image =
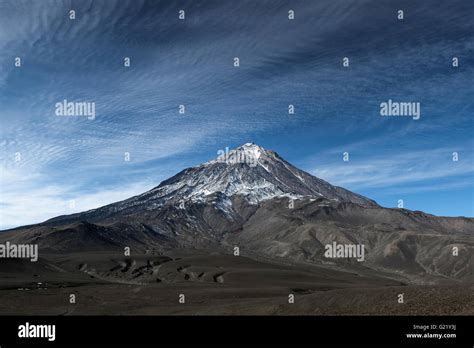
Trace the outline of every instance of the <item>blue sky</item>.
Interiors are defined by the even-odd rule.
[[[0,166],[1,170],[0,229],[37,222],[59,215],[90,209],[146,191],[181,170],[216,157],[218,150],[252,142],[273,150],[298,167],[331,182],[367,196],[390,208],[403,198],[405,208],[446,216],[474,216],[474,64],[474,3],[470,1],[365,1],[361,0],[285,1],[190,1],[26,1],[0,0]],[[380,103],[390,100],[421,103],[421,119],[380,116]],[[55,116],[55,104],[61,100],[95,102],[97,118]],[[131,57],[131,68],[123,67],[123,57]],[[181,8],[187,13],[184,22],[177,19]],[[350,58],[350,67],[342,67],[343,56]],[[240,57],[240,68],[233,67],[233,57]],[[459,57],[459,68],[452,67],[452,57]],[[288,115],[288,104],[295,105],[295,115]],[[399,9],[404,10],[405,20],[396,19]],[[69,20],[69,10],[76,10],[76,20]],[[295,10],[295,20],[288,20],[288,10]],[[15,56],[23,60],[20,68],[14,66]],[[459,162],[452,161],[452,152],[459,152]],[[181,103],[187,108],[184,115],[177,112]],[[349,152],[349,162],[342,161],[343,152]],[[130,152],[131,162],[124,161],[124,152]],[[15,153],[21,153],[21,161],[15,161]]]

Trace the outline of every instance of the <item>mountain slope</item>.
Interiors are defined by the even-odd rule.
[[[82,213],[58,217],[37,225],[28,226],[0,234],[0,241],[8,240],[20,243],[38,243],[43,250],[62,252],[92,250],[116,249],[125,246],[133,246],[135,250],[186,248],[228,253],[237,245],[243,254],[256,258],[263,257],[281,261],[290,260],[367,274],[374,271],[386,273],[388,277],[402,278],[421,283],[451,279],[474,280],[474,218],[447,218],[401,209],[387,209],[364,197],[328,183],[294,167],[274,152],[252,144],[245,144],[197,167],[186,169],[149,191],[126,200]],[[325,246],[334,242],[344,244],[363,245],[366,255],[363,263],[352,259],[327,259],[324,255]],[[460,252],[453,254],[454,247]]]
[[[345,201],[357,203],[369,207],[377,206],[376,202],[342,188],[334,186],[299,169],[284,160],[276,153],[254,144],[247,143],[220,156],[216,159],[195,167],[186,169],[171,178],[164,181],[154,189],[132,198],[83,213],[59,217],[49,220],[48,223],[79,221],[83,219],[90,221],[97,221],[118,214],[129,214],[139,210],[158,210],[169,204],[181,206],[191,203],[213,201],[217,195],[222,206],[228,205],[230,197],[238,195],[251,204],[257,204],[263,201],[277,197],[286,197],[294,199],[309,198],[323,198],[337,202]]]

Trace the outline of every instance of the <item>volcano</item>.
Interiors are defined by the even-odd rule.
[[[137,215],[145,211],[150,212],[157,212],[171,206],[175,206],[184,209],[196,204],[210,204],[225,212],[232,212],[232,200],[238,197],[243,201],[252,205],[257,205],[268,200],[285,197],[292,200],[311,199],[321,199],[332,202],[350,202],[369,207],[378,206],[375,202],[364,197],[339,187],[334,186],[299,169],[284,160],[276,153],[251,143],[247,143],[216,158],[199,166],[186,169],[149,191],[121,202],[116,203],[83,213],[58,217],[50,220],[46,223],[84,220],[89,221],[106,221],[120,220],[124,217],[132,216],[136,219]],[[233,214],[228,214],[231,219]]]
[[[382,207],[370,199],[315,177],[291,165],[275,152],[250,142],[229,151],[222,151],[216,159],[182,171],[147,192],[116,203],[80,213],[56,217],[39,224],[16,228],[0,234],[0,243],[38,244],[40,261],[37,265],[17,265],[18,269],[31,268],[30,274],[59,272],[53,283],[69,283],[63,278],[68,274],[78,274],[94,281],[118,284],[191,284],[198,287],[208,283],[238,287],[250,284],[272,291],[283,288],[308,294],[326,289],[391,286],[413,286],[467,284],[472,287],[474,280],[474,219],[462,217],[438,217],[418,211]],[[333,245],[354,246],[364,251],[363,261],[348,257],[326,258],[325,246]],[[6,268],[0,274],[12,277]]]

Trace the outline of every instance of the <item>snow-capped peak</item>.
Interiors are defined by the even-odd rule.
[[[274,152],[252,143],[246,143],[234,149],[227,148],[218,151],[216,159],[195,167],[187,169],[164,181],[157,187],[143,194],[118,203],[117,210],[142,205],[148,210],[157,209],[167,204],[180,205],[196,202],[210,203],[215,201],[216,197],[220,200],[227,200],[234,196],[240,196],[248,202],[254,204],[277,197],[286,197],[291,199],[308,198],[323,198],[334,201],[348,201],[366,205],[374,205],[375,203],[363,197],[341,188],[333,186],[323,180],[317,178],[291,165]]]
[[[244,151],[245,156],[254,160],[257,161],[265,150],[259,146],[252,143],[246,143],[235,150],[236,152],[240,151]]]
[[[229,147],[226,147],[217,151],[217,158],[208,162],[204,163],[203,167],[217,163],[223,163],[232,165],[239,164],[245,164],[251,167],[257,166],[262,155],[268,154],[267,150],[255,144],[251,143],[246,143],[234,149],[229,149]]]

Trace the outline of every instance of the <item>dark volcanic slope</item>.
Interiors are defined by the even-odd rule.
[[[333,186],[294,167],[275,153],[252,144],[246,144],[214,160],[183,171],[144,194],[100,208],[82,213],[58,217],[37,225],[23,227],[0,235],[0,242],[5,241],[40,244],[40,250],[55,252],[116,249],[131,246],[140,250],[171,248],[198,249],[228,253],[237,245],[243,254],[255,258],[266,258],[281,261],[308,262],[329,268],[346,269],[360,273],[381,272],[390,277],[403,278],[416,282],[451,280],[474,280],[474,218],[447,218],[401,209],[389,209],[381,207],[371,200],[341,188]],[[363,244],[366,252],[364,263],[352,259],[325,259],[324,246],[333,242],[344,244]]]

